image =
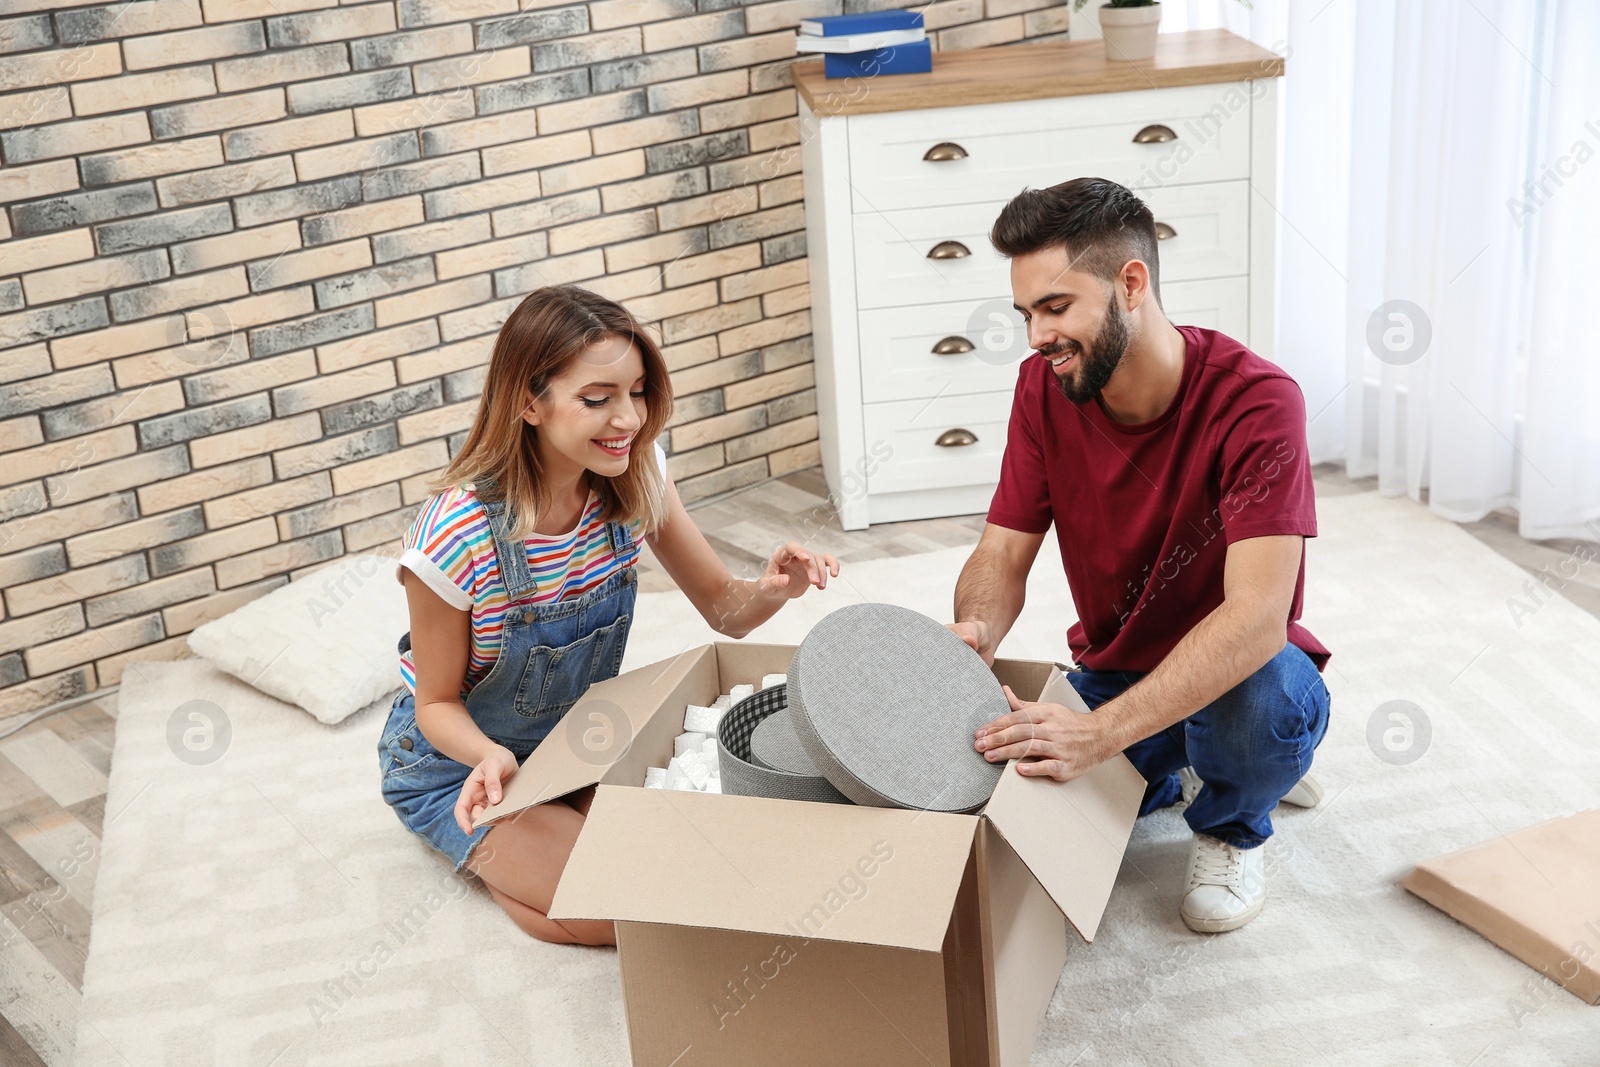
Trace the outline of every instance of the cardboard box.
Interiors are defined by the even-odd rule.
[[[1600,855],[1600,809],[1542,822],[1482,844],[1419,863],[1400,885],[1472,929],[1590,1004],[1600,1003]]]
[[[1008,766],[982,813],[967,815],[642,788],[645,767],[666,764],[686,706],[787,669],[794,646],[714,643],[595,685],[513,777],[501,804],[483,813],[483,823],[598,782],[599,786],[552,903],[552,919],[615,919],[630,1043],[635,1064],[714,1065],[871,1064],[875,1067],[1023,1067],[1067,956],[1063,915],[1089,941],[1094,937],[1117,874],[1146,783],[1122,755],[1069,784],[1024,777]],[[993,671],[1018,694],[1088,710],[1054,663],[998,660]]]

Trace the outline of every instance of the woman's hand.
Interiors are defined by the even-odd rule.
[[[777,595],[792,599],[802,595],[811,584],[823,590],[830,575],[836,577],[839,573],[839,561],[830,554],[815,555],[796,542],[789,542],[774,551],[766,566],[764,574],[757,582],[758,589],[764,594]]]
[[[469,835],[474,832],[472,820],[489,806],[500,802],[503,795],[502,786],[519,768],[513,752],[503,746],[496,745],[474,768],[464,783],[454,810],[456,822],[463,832]]]

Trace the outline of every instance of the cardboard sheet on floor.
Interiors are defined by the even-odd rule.
[[[1475,846],[1420,863],[1400,884],[1592,1005],[1600,1002],[1600,809],[1540,823]]]

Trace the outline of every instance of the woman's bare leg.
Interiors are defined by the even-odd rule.
[[[607,946],[615,943],[614,923],[606,920],[571,920],[561,923],[546,916],[558,881],[585,818],[572,804],[558,800],[536,805],[496,825],[470,857],[466,866],[483,879],[497,902],[526,933],[543,941]]]

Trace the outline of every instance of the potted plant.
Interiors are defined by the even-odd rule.
[[[1097,10],[1108,60],[1131,61],[1149,59],[1154,55],[1161,16],[1161,4],[1155,0],[1108,0]],[[1080,12],[1088,0],[1073,0],[1073,12]],[[1251,0],[1239,0],[1246,7],[1251,7]]]

